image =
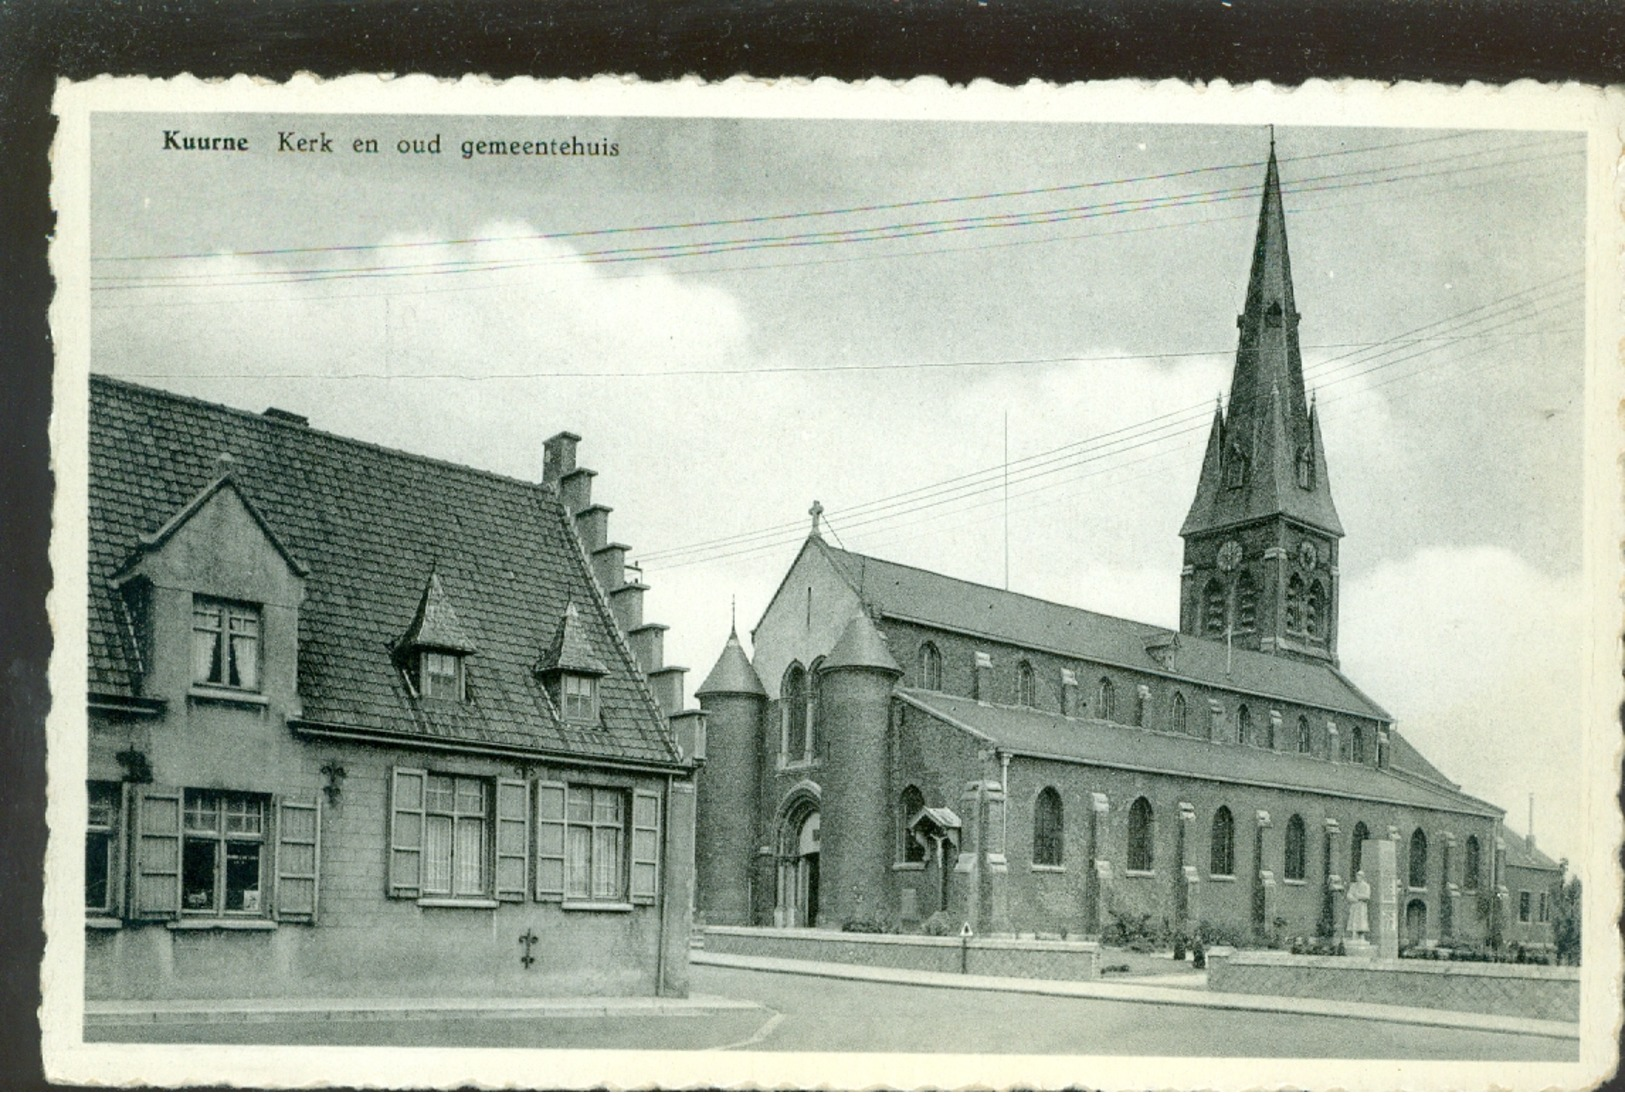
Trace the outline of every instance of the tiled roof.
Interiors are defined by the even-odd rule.
[[[1560,865],[1530,843],[1525,836],[1516,833],[1503,823],[1500,827],[1500,836],[1505,846],[1507,866],[1556,872],[1562,871]]]
[[[981,703],[967,698],[915,689],[898,689],[898,694],[915,709],[978,732],[1013,753],[1049,757],[1119,768],[1249,784],[1283,786],[1307,793],[1345,796],[1498,817],[1499,808],[1449,789],[1407,780],[1367,765],[1335,764],[1314,757],[1201,739],[1092,719],[1072,718],[1028,708]]]
[[[1167,629],[1068,606],[838,549],[816,540],[861,597],[880,612],[1027,647],[1200,683],[1219,689],[1289,701],[1386,722],[1391,717],[1328,664],[1237,649],[1228,652],[1224,643],[1180,633],[1170,667],[1163,665],[1147,648],[1147,639],[1170,636]]]
[[[309,573],[299,621],[298,686],[305,720],[444,742],[461,742],[607,760],[673,764],[680,760],[657,709],[601,600],[563,508],[543,486],[343,438],[299,425],[101,377],[92,377],[90,421],[90,692],[130,696],[133,688],[129,625],[108,581],[141,543],[219,476],[217,457],[229,452],[232,482]],[[390,651],[413,623],[432,567],[461,630],[477,649],[467,665],[469,703],[410,698]],[[584,727],[559,720],[533,668],[571,601],[581,608],[581,628],[610,672],[600,683],[601,725]]]
[[[401,650],[420,648],[466,653],[473,653],[478,649],[462,627],[460,619],[445,592],[437,571],[432,567],[412,623],[398,645]]]

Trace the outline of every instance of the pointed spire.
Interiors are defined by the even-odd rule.
[[[853,616],[823,663],[823,671],[828,672],[840,669],[871,669],[899,675],[903,672],[894,659],[884,638],[864,611]]]
[[[567,606],[551,641],[534,668],[539,673],[562,671],[591,676],[605,676],[610,670],[596,656],[580,612],[572,600]]]
[[[727,694],[766,697],[766,692],[739,640],[736,630],[732,630],[720,656],[711,671],[695,693],[696,697]]]
[[[405,634],[395,647],[399,653],[415,649],[430,649],[467,654],[473,653],[476,649],[464,628],[442,583],[436,564],[432,564],[416,613]]]

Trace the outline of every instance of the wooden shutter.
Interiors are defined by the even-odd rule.
[[[319,872],[320,800],[313,797],[309,802],[279,801],[276,807],[276,831],[274,907],[276,920],[312,923],[316,920]]]
[[[143,920],[169,920],[178,917],[180,906],[181,869],[182,797],[181,789],[143,784],[135,795],[135,862],[131,917]]]
[[[495,896],[502,901],[523,902],[526,896],[528,849],[528,786],[526,781],[498,779],[496,783]]]
[[[562,901],[565,887],[566,811],[566,786],[563,782],[537,781],[536,805],[537,826],[536,899]]]
[[[390,842],[387,875],[387,893],[392,897],[418,897],[421,893],[423,847],[425,824],[425,793],[427,774],[425,770],[397,767],[392,770],[390,817]]]
[[[634,903],[645,904],[653,903],[658,889],[660,830],[660,794],[652,792],[637,791],[633,794],[630,897]]]

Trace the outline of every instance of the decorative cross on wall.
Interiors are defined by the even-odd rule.
[[[518,942],[523,945],[523,953],[520,960],[524,968],[528,970],[537,961],[532,951],[534,945],[539,942],[539,938],[529,929],[525,934],[518,938]]]

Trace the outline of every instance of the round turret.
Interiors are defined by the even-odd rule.
[[[735,632],[731,633],[718,660],[696,693],[707,719],[707,759],[697,778],[696,825],[696,909],[705,924],[750,924],[750,886],[758,815],[760,745],[768,696]]]

